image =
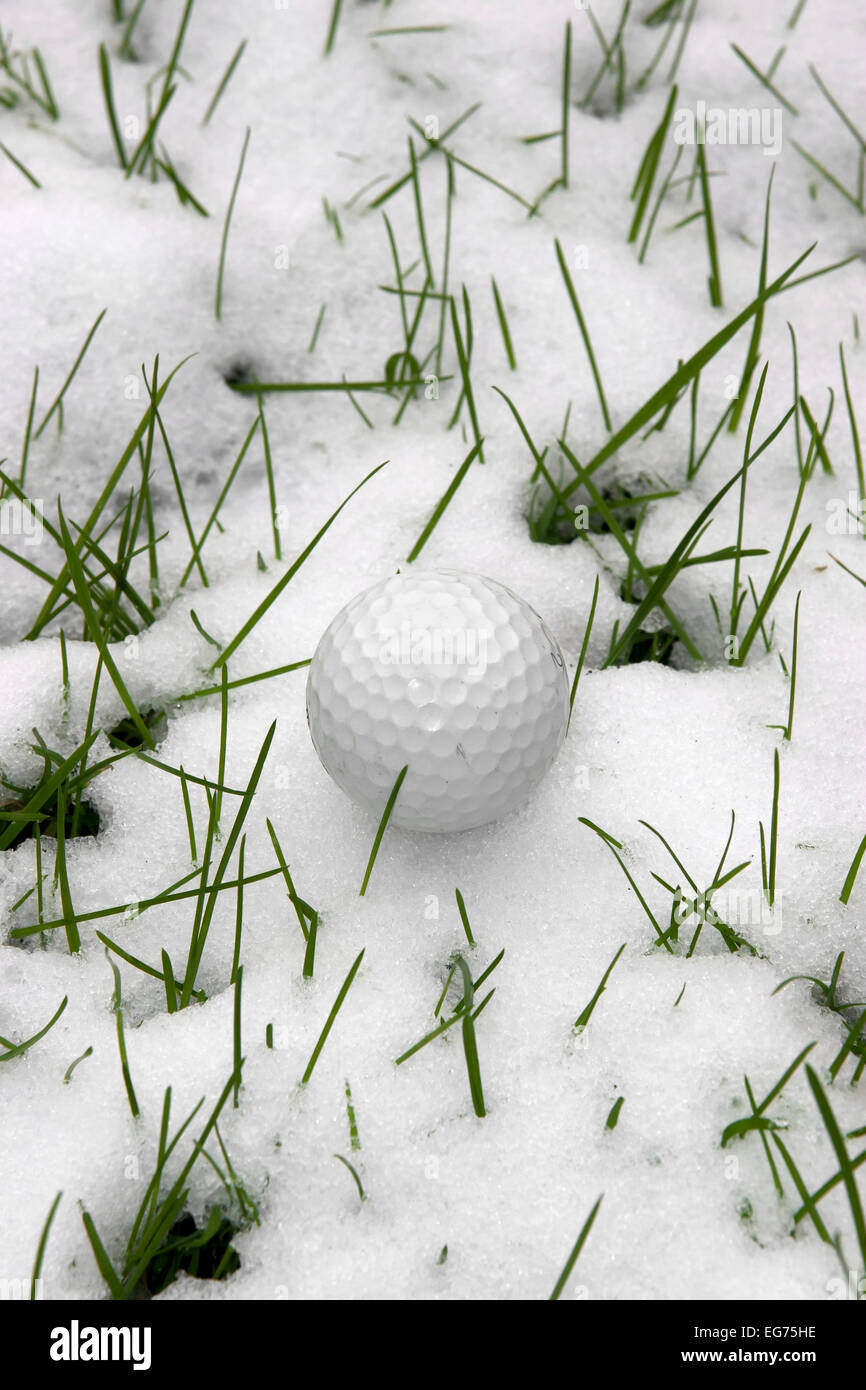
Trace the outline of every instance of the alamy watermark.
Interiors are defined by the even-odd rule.
[[[861,499],[856,492],[851,491],[846,498],[830,498],[825,505],[827,516],[825,527],[828,534],[836,536],[843,535],[866,535],[866,499]]]
[[[383,631],[380,659],[384,665],[405,666],[462,666],[477,667],[482,675],[486,668],[488,643],[492,633],[488,629],[471,627],[435,627],[415,628],[405,621],[396,629]]]
[[[40,544],[43,536],[43,503],[41,499],[28,499],[26,504],[17,498],[8,498],[0,504],[0,536],[23,536],[25,545],[30,546]]]
[[[680,926],[692,917],[712,927],[729,927],[738,933],[759,931],[763,936],[775,936],[783,930],[782,905],[778,896],[771,907],[764,892],[758,889],[743,889],[724,887],[708,894],[702,892],[693,899],[678,891],[674,905],[674,919]]]
[[[694,107],[681,107],[674,112],[673,139],[678,145],[761,145],[766,156],[779,156],[782,143],[782,108],[729,108],[710,107],[702,100],[698,100]]]

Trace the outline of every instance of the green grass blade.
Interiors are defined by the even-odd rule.
[[[220,656],[212,663],[210,669],[225,664],[280,595],[344,508],[360,489],[386,465],[387,460],[369,472],[336,509],[301,554],[273,587],[251,616],[224,649]]]
[[[39,1240],[31,1281],[30,1299],[34,1302],[37,1298],[39,1281],[50,1231],[56,1212],[63,1195],[62,1189],[56,1195],[50,1209]]]
[[[866,836],[864,836],[853,859],[840,894],[840,899],[844,904],[848,904],[866,849]]]
[[[417,559],[464,479],[473,461],[481,454],[484,439],[479,439],[458,468],[452,480],[434,509],[429,519],[407,557],[407,564]]]
[[[314,1048],[300,1083],[305,1086],[309,1081],[322,1050],[336,1018],[356,975],[366,950],[362,949],[350,969],[340,989],[317,1042]]]
[[[573,1026],[575,1031],[579,1033],[585,1029],[600,998],[605,989],[607,982],[627,943],[623,943],[618,950],[607,968],[593,996],[577,1018]]]
[[[238,190],[240,184],[251,133],[250,127],[246,127],[245,134],[240,157],[227,209],[223,227],[216,284],[215,303],[215,318],[220,321],[222,314],[223,280],[227,245],[230,225]]]
[[[131,1076],[125,1040],[122,1004],[121,977],[119,969],[106,947],[105,954],[114,975],[115,988],[112,1000],[112,1009],[115,1014],[116,1022],[116,1031],[123,1078],[130,1108],[133,1118],[137,1118],[140,1112]]]
[[[203,116],[202,125],[208,124],[232,77],[245,51],[247,40],[243,39],[239,44],[225,71]]]
[[[597,1200],[591,1210],[580,1232],[573,1248],[553,1289],[548,1301],[559,1301],[579,1256],[588,1238],[603,1199],[604,1193]]]
[[[366,868],[359,895],[364,897],[368,885],[381,843],[401,787],[408,770],[408,763],[399,772],[390,793],[378,827]]]
[[[611,433],[612,425],[600,376],[597,364],[584,318],[570,273],[568,269],[559,239],[554,240],[557,259],[570,301],[576,317],[579,329],[589,361],[606,429]]]

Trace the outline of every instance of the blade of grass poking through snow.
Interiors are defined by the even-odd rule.
[[[615,1101],[607,1117],[605,1124],[605,1128],[611,1130],[615,1129],[619,1118],[619,1115],[625,1100],[625,1096],[620,1096]]]
[[[861,509],[861,515],[866,501],[866,475],[864,475],[864,467],[858,428],[850,392],[845,361],[843,344],[839,343],[839,352],[843,386],[852,438]]]
[[[851,1085],[855,1084],[864,1063],[863,1043],[866,1039],[861,1039],[861,1035],[866,1019],[866,1009],[864,1009],[853,1024],[849,1024],[847,1018],[845,1021],[849,1031],[841,1048],[828,1069],[831,1081],[835,1081],[848,1055],[852,1053],[860,1058],[859,1068],[852,1078]]]
[[[69,886],[66,856],[66,798],[63,783],[59,783],[57,790],[55,873],[55,881],[59,886],[61,903],[69,953],[74,954],[79,952],[81,943]]]
[[[408,770],[408,763],[400,771],[389,794],[375,837],[360,890],[359,895],[364,896],[371,876],[381,843],[401,787]]]
[[[536,465],[532,480],[535,481],[540,466],[547,452],[547,445],[541,453],[534,443],[517,408],[511,399],[498,387],[494,385],[492,388],[507,404]]]
[[[44,1257],[51,1228],[58,1207],[63,1195],[62,1189],[56,1195],[50,1209],[39,1240],[31,1279],[30,1292],[30,1300],[35,1301],[40,1297],[39,1288]]]
[[[571,72],[572,34],[571,20],[566,22],[563,58],[562,93],[561,135],[561,181],[563,189],[569,187],[569,132]]]
[[[420,244],[428,281],[431,286],[435,287],[435,279],[430,258],[422,203],[420,183],[413,140],[410,135],[408,142],[411,176],[413,188],[414,203]]]
[[[250,684],[269,679],[308,667],[312,661],[308,658],[294,663],[246,677],[242,677],[228,682],[226,686],[229,690]],[[181,694],[176,697],[178,703],[195,699],[201,698],[220,693],[221,688],[218,684],[194,691]]]
[[[458,356],[463,390],[478,451],[479,462],[484,463],[483,440],[479,428],[469,370],[469,354],[471,350],[468,337],[465,345],[460,328],[454,296],[450,296],[450,311],[453,335]],[[467,315],[467,329],[470,323],[469,316],[468,301],[464,285],[463,292]]]
[[[97,317],[89,331],[85,340],[60,390],[42,420],[34,435],[34,439],[39,439],[46,426],[54,413],[58,411],[58,432],[62,431],[62,424],[63,412],[62,403],[66,392],[72,382],[96,332],[106,314],[107,310],[103,309]]]
[[[31,391],[20,462],[19,473],[19,487],[23,490],[25,482],[37,395],[39,378],[39,369],[38,364],[34,369],[33,381]],[[4,488],[0,489],[1,498],[5,489],[5,483]]]
[[[307,1065],[300,1084],[305,1085],[309,1082],[316,1064],[339,1011],[353,982],[365,954],[365,947],[356,958],[347,975],[340,989]]]
[[[161,157],[154,157],[155,166],[164,172],[174,185],[178,200],[182,206],[190,205],[201,217],[208,218],[211,214],[196,197],[181,178],[170,157],[165,145],[160,145]]]
[[[457,955],[456,963],[462,975],[464,987],[462,1019],[462,1037],[473,1108],[477,1117],[483,1118],[486,1114],[472,1008],[474,1000],[473,982],[468,966],[461,955]]]
[[[335,1153],[333,1157],[344,1165],[351,1175],[355,1182],[361,1203],[366,1200],[366,1195],[360,1177],[351,1162],[339,1154]]]
[[[743,666],[755,638],[762,629],[764,619],[801,551],[811,531],[811,524],[806,527],[788,555],[788,549],[806,486],[814,471],[815,459],[815,455],[806,460],[788,526],[772,574],[762,597],[756,604],[756,611],[751,623],[739,645],[737,656],[732,658],[731,665]]]
[[[361,1151],[361,1144],[350,1084],[347,1077],[345,1084],[346,1109],[350,1138],[350,1146],[353,1151]]]
[[[669,169],[662,182],[650,215],[638,255],[638,263],[643,264],[648,250],[650,239],[663,204],[672,185],[683,151],[684,146],[678,146],[676,153]]]
[[[344,508],[357,492],[387,464],[387,459],[366,475],[340,504],[306,547],[270,591],[236,635],[228,644],[209,669],[225,664],[284,590]]]
[[[818,1075],[811,1066],[806,1066],[807,1078],[837,1160],[850,1207],[860,1253],[861,1273],[866,1271],[866,1220],[856,1178],[846,1143]]]
[[[689,8],[684,21],[678,45],[668,73],[667,81],[672,82],[676,74],[686,46],[697,7],[698,0],[690,0]]]
[[[448,506],[452,500],[475,458],[481,454],[484,439],[479,439],[458,468],[451,482],[434,509],[428,521],[407,557],[407,564],[417,559]]]
[[[182,795],[190,849],[190,856],[192,864],[197,866],[197,852],[194,823],[192,813],[187,778],[182,764],[179,769]]]
[[[455,889],[456,900],[458,909],[465,934],[470,947],[474,947],[476,943],[473,937],[463,896],[459,889]]]
[[[213,880],[207,891],[206,902],[200,917],[194,924],[181,998],[181,1007],[187,1007],[192,993],[207,937],[231,857],[242,830],[259,782],[276,730],[276,720],[270,726],[264,739],[240,806],[236,814]],[[211,816],[208,835],[211,840],[215,818]],[[206,872],[202,872],[202,889],[204,893]],[[206,850],[205,859],[205,871],[208,863],[208,854]]]
[[[221,839],[220,826],[222,811],[222,802],[227,748],[228,726],[228,710],[227,667],[223,666],[220,670],[221,681],[220,704],[220,730],[217,783],[214,794],[214,813],[216,837]]]
[[[113,97],[109,55],[104,44],[99,44],[99,52],[100,74],[105,106],[113,141],[120,165],[124,170],[127,166],[127,162],[125,150],[116,114]]]
[[[765,292],[752,301],[668,378],[665,382],[599,450],[582,471],[591,474],[617,452],[675,398],[755,313],[759,307],[782,291],[795,271],[812,252],[817,243],[813,243],[768,286]],[[562,490],[565,498],[580,485],[580,479],[575,479]]]
[[[163,948],[161,952],[162,972],[166,998],[166,1008],[169,1015],[178,1012],[179,1002],[177,985],[175,979],[173,966],[168,952]]]
[[[307,349],[308,356],[314,353],[327,307],[327,303],[323,302],[319,311],[314,327],[310,342]]]
[[[193,559],[198,569],[203,587],[208,587],[208,580],[202,563],[199,556],[194,533],[185,498],[179,473],[164,425],[155,402],[154,404],[153,419],[158,426],[167,458],[180,508],[185,530],[193,553]],[[152,382],[148,380],[147,375],[142,367],[142,372],[147,392],[152,402],[155,401],[158,357],[154,364],[154,377]],[[147,471],[149,474],[149,459],[151,450],[149,446]]]
[[[63,1084],[67,1085],[70,1084],[74,1072],[80,1063],[93,1055],[93,1046],[88,1046],[83,1053],[74,1059],[64,1074],[63,1080]]]
[[[100,629],[93,607],[89,588],[81,561],[66,525],[61,506],[58,499],[58,514],[64,552],[84,621],[85,632],[94,643],[119,695],[144,743],[152,750],[155,746],[150,730],[141,718],[133,700],[127,689]]]
[[[586,325],[571,276],[568,269],[558,237],[555,241],[556,255],[569,298],[576,317],[579,329],[588,357],[605,426],[609,433],[613,429],[598,368]]]
[[[98,1269],[109,1289],[112,1300],[123,1300],[125,1296],[122,1282],[102,1244],[91,1216],[87,1211],[82,1211],[82,1219],[85,1229]]]
[[[664,146],[668,128],[676,105],[677,88],[675,84],[671,88],[662,118],[652,135],[645,151],[630,195],[631,201],[637,202],[627,239],[629,244],[636,241],[648,206]]]
[[[729,432],[736,432],[747,398],[752,376],[757,365],[764,318],[764,308],[762,303],[755,315],[748,347],[737,395],[731,406],[731,414],[728,426]],[[759,297],[766,292],[768,257],[770,210],[772,188],[775,169],[775,165],[770,173],[766,194],[758,290]]]
[[[790,685],[788,719],[785,726],[773,725],[769,727],[782,730],[785,741],[791,741],[794,717],[797,672],[799,616],[801,590],[797,595],[795,603],[794,625],[792,647],[792,657],[790,675]]]
[[[224,221],[217,275],[215,299],[215,318],[220,321],[222,313],[223,279],[224,275],[226,251],[230,225],[238,190],[242,176],[251,130],[247,126],[245,134],[240,157]]]
[[[548,1301],[558,1301],[564,1290],[580,1254],[588,1238],[603,1199],[604,1194],[601,1194],[593,1206],[557,1281],[550,1296]]]
[[[244,439],[223,487],[197,542],[193,542],[193,553],[180,580],[179,588],[185,587],[193,568],[200,565],[200,554],[213,526],[218,523],[218,516],[224,502],[233,484],[251,443],[260,426],[258,414]]]
[[[306,924],[304,907],[296,892],[290,871],[280,843],[275,830],[270,820],[266,818],[266,824],[287,890],[287,894],[294,908],[305,942],[308,940],[308,929]]]
[[[600,998],[605,989],[607,982],[627,943],[623,943],[618,950],[603,975],[595,992],[576,1020],[573,1026],[575,1032],[579,1034],[585,1029]]]
[[[730,47],[736,55],[747,68],[776,100],[782,104],[794,117],[799,114],[797,109],[779,90],[771,81],[768,75],[761,72],[758,68],[736,44],[731,43]]]
[[[844,904],[848,904],[866,849],[866,837],[865,835],[857,850],[847,875],[839,898]]]
[[[829,557],[833,560],[836,565],[848,574],[864,587],[866,587],[866,579],[861,576],[844,564],[832,553],[828,552]]]
[[[331,15],[324,50],[324,56],[328,56],[332,52],[336,38],[340,17],[343,0],[333,0]]]
[[[517,364],[507,318],[495,278],[491,275],[491,284],[497,316],[509,366],[512,371],[516,370]]]
[[[567,735],[571,720],[571,716],[592,629],[599,591],[599,575],[596,574],[590,610],[588,618],[585,626],[581,649],[570,694],[569,718],[566,733]]]
[[[242,1000],[243,966],[239,964],[234,979],[233,1022],[233,1058],[235,1070],[235,1081],[233,1099],[233,1108],[239,1108],[240,1072],[242,1063],[241,1046],[241,1022]]]
[[[745,518],[745,507],[748,472],[751,460],[751,443],[762,398],[770,362],[766,362],[759,381],[752,407],[743,454],[743,464],[741,469],[737,535],[736,537],[729,624],[729,637],[736,638],[739,617],[743,596],[740,590],[740,559],[743,547],[743,534]]]
[[[706,165],[705,147],[702,143],[698,145],[696,158],[699,175],[704,213],[704,221],[710,266],[710,273],[708,283],[710,302],[713,307],[723,307],[722,292],[718,252],[713,216],[709,182]]]
[[[243,39],[239,44],[224,73],[214,93],[202,119],[202,125],[207,125],[227,87],[245,51],[247,40]]]
[[[243,925],[244,897],[244,869],[246,838],[244,834],[240,841],[238,856],[238,872],[236,898],[234,945],[230,982],[234,984],[241,966],[240,959]]]
[[[663,931],[640,891],[636,882],[627,867],[620,853],[623,848],[623,844],[585,817],[578,817],[579,821],[597,835],[614,856],[627,879],[639,902],[655,931],[657,940],[655,944],[663,946],[668,953],[673,954],[672,948],[667,938],[667,933]]]
[[[774,749],[774,775],[770,833],[769,858],[767,862],[765,888],[768,904],[772,908],[774,904],[776,884],[779,804],[780,780],[780,765],[778,749]],[[762,850],[762,859],[764,858],[763,837],[763,826],[761,826]]]
[[[449,155],[445,154],[446,181],[445,224],[443,243],[441,290],[436,348],[435,373],[440,379],[442,375],[442,358],[445,342],[446,317],[449,299],[449,278],[451,255],[452,225],[452,210],[455,192],[454,165]],[[420,316],[424,306],[424,299],[419,303],[415,329],[420,321]],[[429,281],[425,281],[424,294],[434,289]],[[407,354],[412,342],[407,337]],[[401,308],[405,319],[405,309],[401,300]],[[420,370],[412,375],[421,375]]]
[[[318,914],[315,910],[309,914],[309,927],[307,935],[302,974],[305,979],[312,979],[314,975],[315,955],[317,940]]]
[[[68,999],[65,995],[55,1013],[46,1025],[30,1038],[19,1044],[10,1043],[6,1051],[0,1054],[0,1062],[10,1061],[22,1055],[46,1035],[63,1014],[67,1006]]]
[[[781,1156],[798,1192],[799,1197],[804,1204],[803,1211],[809,1215],[815,1227],[816,1232],[825,1243],[835,1247],[834,1241],[830,1236],[804,1181],[790,1153],[776,1130],[770,1130],[772,1140]],[[762,1133],[762,1140],[766,1143],[766,1136]]]
[[[112,1010],[115,1014],[117,1038],[123,1078],[130,1108],[133,1118],[137,1118],[140,1113],[129,1067],[124,1031],[121,980],[120,972],[107,948],[104,948],[106,957],[111,967],[114,976],[115,986],[111,1004]]]
[[[43,186],[22,161],[18,159],[4,143],[0,140],[0,150],[6,157],[30,183],[35,189],[42,189]]]

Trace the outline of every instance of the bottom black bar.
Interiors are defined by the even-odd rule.
[[[825,1378],[861,1361],[864,1341],[863,1302],[855,1288],[825,1302],[609,1302],[573,1301],[570,1311],[558,1310],[543,1326],[545,1361],[556,1350],[551,1340],[561,1333],[573,1369],[603,1366],[611,1376],[633,1371],[666,1373],[674,1368],[805,1367]],[[291,1367],[310,1335],[321,1346],[306,1309],[294,1311],[282,1301],[156,1301],[132,1303],[4,1302],[0,1308],[7,1344],[15,1338],[17,1366],[60,1381],[73,1377],[90,1378],[101,1373],[162,1376],[193,1367],[198,1384],[203,1374],[226,1375],[226,1357],[250,1358],[250,1371]],[[352,1363],[380,1357],[383,1345],[376,1333],[372,1305],[360,1298],[358,1332],[352,1343]],[[472,1339],[489,1372],[488,1354],[505,1345],[495,1332],[489,1342],[477,1312],[471,1319]],[[461,1324],[452,1314],[445,1324],[440,1304],[430,1334],[438,1345],[446,1326],[449,1343]],[[508,1343],[521,1331],[510,1314]],[[403,1322],[412,1306],[404,1304]],[[325,1304],[326,1318],[335,1312]]]

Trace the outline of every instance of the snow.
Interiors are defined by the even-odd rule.
[[[261,1224],[235,1237],[242,1268],[223,1283],[180,1278],[163,1299],[531,1299],[547,1297],[597,1196],[605,1198],[565,1297],[825,1299],[841,1271],[835,1252],[802,1222],[792,1240],[793,1183],[778,1201],[757,1134],[719,1146],[724,1127],[747,1113],[744,1072],[761,1101],[804,1046],[823,1080],[846,1034],[803,982],[773,991],[793,973],[827,978],[844,950],[843,998],[866,999],[862,875],[845,906],[838,895],[866,825],[863,785],[866,597],[827,554],[864,574],[863,536],[829,525],[857,482],[837,355],[843,341],[854,407],[864,428],[863,225],[859,214],[803,161],[792,138],[854,186],[857,149],[809,76],[809,63],[859,124],[864,17],[855,0],[812,1],[788,31],[792,0],[756,6],[700,5],[678,74],[678,106],[761,107],[767,94],[729,48],[736,42],[763,71],[785,43],[776,83],[793,102],[777,161],[753,145],[708,147],[725,308],[710,307],[702,223],[664,233],[696,204],[663,208],[644,265],[627,241],[632,180],[666,102],[669,58],[617,116],[608,76],[589,111],[571,105],[571,185],[547,198],[537,218],[497,188],[457,168],[449,286],[468,289],[474,327],[472,379],[487,462],[472,466],[419,561],[500,578],[542,613],[575,670],[597,575],[599,603],[567,744],[538,793],[506,822],[456,836],[386,833],[365,898],[358,894],[377,824],[329,782],[307,737],[303,669],[231,691],[225,784],[244,789],[271,721],[277,732],[245,827],[247,875],[276,867],[265,818],[276,827],[299,895],[321,914],[313,981],[303,979],[304,941],[280,876],[247,886],[242,956],[243,1090],[219,1123],[234,1168],[260,1207]],[[519,143],[558,123],[564,24],[572,20],[572,101],[588,88],[601,52],[579,4],[344,3],[333,53],[322,57],[330,4],[193,7],[162,140],[209,218],[180,206],[169,180],[125,179],[115,159],[99,81],[98,44],[108,45],[118,117],[145,120],[144,83],[167,59],[183,6],[175,0],[147,0],[127,62],[104,4],[6,0],[3,32],[44,55],[62,117],[55,125],[27,103],[0,112],[0,138],[44,185],[37,191],[4,159],[0,449],[16,477],[36,364],[40,422],[99,312],[108,310],[64,400],[63,433],[51,422],[30,447],[28,494],[82,523],[148,405],[140,370],[159,353],[161,381],[187,355],[160,408],[198,534],[255,417],[255,399],[229,390],[224,377],[244,368],[263,381],[377,381],[403,340],[386,228],[361,186],[408,169],[407,114],[447,126],[480,101],[449,147],[531,201],[558,174],[559,142]],[[33,922],[34,840],[0,855],[0,1033],[15,1042],[33,1035],[68,996],[63,1017],[30,1051],[0,1067],[3,1279],[28,1278],[50,1202],[63,1189],[42,1272],[48,1298],[106,1298],[81,1220],[80,1202],[118,1260],[154,1162],[163,1092],[171,1085],[175,1126],[205,1094],[207,1115],[233,1070],[235,892],[221,894],[197,982],[209,999],[169,1016],[162,984],[121,961],[126,1042],[141,1117],[131,1118],[118,1058],[111,972],[95,929],[155,967],[164,947],[183,971],[195,900],[133,908],[192,870],[180,781],[155,766],[126,757],[91,784],[101,832],[65,847],[76,912],[130,904],[125,913],[81,923],[82,951],[70,957],[62,929],[20,941],[8,931]],[[586,462],[608,437],[553,248],[559,237],[591,335],[615,428],[756,293],[767,179],[773,167],[769,279],[818,241],[801,274],[856,254],[854,262],[769,303],[760,348],[769,368],[755,439],[762,440],[792,403],[790,322],[798,336],[800,389],[818,423],[837,394],[826,445],[836,473],[809,482],[796,529],[813,529],[773,608],[773,652],[756,641],[743,670],[726,666],[708,596],[730,607],[731,564],[686,568],[668,597],[708,660],[603,667],[613,625],[632,612],[618,595],[626,564],[612,536],[557,547],[533,543],[527,527],[532,459],[494,384],[510,396],[551,462],[570,401],[569,446]],[[329,620],[357,591],[401,566],[472,442],[467,426],[446,430],[458,393],[453,378],[393,423],[394,400],[359,393],[371,430],[340,393],[265,395],[284,561],[275,561],[260,431],[202,553],[209,583],[176,588],[190,553],[164,451],[158,443],[153,491],[164,597],[155,623],[112,651],[138,708],[166,707],[170,724],[155,756],[202,779],[218,776],[219,698],[178,699],[219,679],[190,611],[221,645],[229,641],[351,489],[385,458],[229,662],[232,681],[309,657]],[[67,756],[84,738],[97,655],[67,612],[70,699],[63,704],[59,626],[23,642],[45,597],[45,583],[4,556],[0,589],[0,772],[14,784],[38,778],[31,729]],[[769,830],[776,749],[781,783],[776,906],[745,931],[762,953],[729,955],[708,926],[692,958],[664,953],[619,866],[582,816],[623,842],[626,865],[663,926],[671,899],[650,874],[684,883],[649,821],[703,887],[711,882],[736,813],[728,866],[752,861],[728,888],[760,901],[759,820]],[[643,564],[662,564],[705,505],[741,465],[747,414],[687,483],[688,400],[661,431],[633,437],[595,479],[682,489],[650,507],[639,537]],[[476,976],[504,949],[477,1032],[487,1116],[474,1116],[458,1027],[396,1068],[393,1060],[431,1029],[453,951],[463,950]],[[744,544],[771,552],[742,562],[760,593],[771,573],[799,481],[791,425],[749,470]],[[838,1167],[801,1068],[770,1110],[812,1191]],[[750,324],[702,372],[697,440],[705,443],[743,369]],[[445,164],[433,154],[418,166],[431,256],[439,278],[445,225]],[[410,187],[386,203],[404,268],[420,254]],[[228,237],[221,322],[213,311],[223,220],[247,126],[251,138]],[[340,986],[361,949],[365,957],[307,1087],[298,1084]],[[843,1131],[864,1126],[850,1061],[827,1091]],[[1,543],[56,574],[62,561],[53,541],[3,533]],[[735,542],[738,487],[721,502],[700,553]],[[839,1187],[820,1210],[856,1266],[852,1217]],[[190,1209],[200,1216],[223,1191],[211,1166],[200,1161],[191,1174]],[[768,726],[787,722],[794,599],[801,592],[794,738]],[[648,64],[662,31],[629,23],[629,78]],[[94,727],[109,730],[125,710],[103,672]],[[489,285],[496,276],[519,364],[509,372]],[[200,118],[241,39],[246,52],[208,126]],[[627,944],[585,1031],[572,1029],[621,943]],[[368,39],[371,28],[446,23],[448,32]],[[362,1149],[350,1151],[345,1080],[350,1080]],[[208,821],[203,790],[191,787],[199,851]],[[477,945],[469,951],[454,901],[462,890]],[[602,0],[593,10],[609,37],[620,7]],[[355,1163],[368,1197],[363,1203],[336,1152]],[[323,215],[322,198],[340,214],[342,244]],[[321,304],[328,303],[314,355],[307,351]],[[615,1130],[604,1123],[617,1096],[626,1097]],[[459,370],[449,334],[442,374]],[[62,913],[46,884],[46,917]],[[225,796],[224,831],[240,798]],[[90,761],[111,751],[102,732]]]

